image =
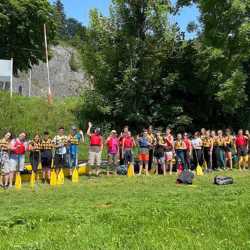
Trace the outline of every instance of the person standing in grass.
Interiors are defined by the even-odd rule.
[[[206,135],[203,139],[202,142],[204,158],[205,161],[208,169],[207,169],[210,173],[212,170],[212,161],[213,145],[213,141],[211,137],[210,130],[208,130],[206,131]]]
[[[217,170],[218,169],[216,155],[216,145],[217,135],[215,130],[212,130],[210,134],[210,135],[212,142],[213,146],[212,153],[212,158],[211,156],[212,160],[211,162],[212,164],[212,168],[213,170]]]
[[[96,174],[98,177],[100,169],[102,157],[103,143],[103,139],[101,135],[101,131],[100,128],[95,128],[94,132],[92,134],[91,130],[92,128],[92,124],[90,121],[88,124],[87,135],[88,135],[90,139],[89,152],[89,164],[92,169],[96,164]],[[91,170],[90,175],[92,172]]]
[[[119,153],[119,139],[118,139],[116,130],[112,130],[110,135],[107,139],[105,144],[107,145],[108,151],[108,159],[109,165],[114,167],[116,176],[117,174],[118,161]],[[109,170],[108,168],[107,170],[107,174],[109,177]],[[109,166],[107,167],[109,168]]]
[[[120,165],[123,165],[124,163],[124,158],[122,153],[123,151],[122,152],[123,141],[124,137],[129,133],[129,127],[127,126],[125,126],[119,137],[119,155]]]
[[[238,135],[236,136],[235,143],[238,156],[239,160],[239,169],[241,170],[245,170],[248,163],[248,137],[243,134],[243,130],[241,128],[238,132]]]
[[[174,138],[171,133],[171,129],[169,128],[166,129],[166,134],[164,138],[165,148],[165,168],[169,170],[169,174],[172,175],[173,164],[174,148]]]
[[[12,136],[10,132],[7,132],[4,137],[0,140],[0,175],[1,173],[0,179],[0,183],[1,187],[6,188],[8,187],[9,183],[10,168],[9,167],[9,155],[11,136]]]
[[[44,136],[41,142],[41,154],[42,172],[42,181],[45,185],[46,181],[46,177],[47,175],[48,184],[50,181],[50,174],[52,162],[53,156],[53,151],[54,145],[49,135],[49,132],[45,131],[44,134]]]
[[[142,134],[142,135],[138,137],[139,153],[139,158],[140,164],[139,175],[143,174],[142,173],[143,165],[145,166],[145,174],[148,175],[149,175],[148,169],[149,157],[149,153],[150,147],[153,145],[149,142],[148,133],[146,129],[145,129]]]
[[[68,161],[69,173],[70,177],[72,176],[73,172],[72,168],[78,167],[78,147],[81,141],[84,143],[84,138],[82,130],[77,131],[77,128],[74,126],[71,127],[71,132],[68,137],[68,145],[67,149]]]
[[[33,140],[29,142],[30,160],[32,166],[32,170],[34,173],[36,177],[36,180],[38,180],[38,166],[40,161],[41,153],[41,142],[40,135],[38,134],[36,134]]]
[[[66,156],[67,150],[66,148],[68,144],[68,140],[66,134],[65,136],[65,132],[64,127],[60,127],[58,131],[58,134],[54,137],[53,142],[53,143],[55,146],[55,167],[57,175],[59,174],[60,169],[63,169],[66,165]]]
[[[131,132],[129,131],[124,135],[122,143],[122,157],[124,160],[125,166],[127,166],[131,163],[133,163],[133,153],[132,151],[133,149],[136,145],[134,138],[131,136]]]
[[[223,170],[224,168],[225,170],[225,148],[226,144],[225,143],[225,139],[224,139],[222,130],[218,130],[217,135],[217,136],[214,141],[214,145],[217,165],[218,168]]]
[[[192,143],[190,139],[189,140],[189,135],[186,133],[184,133],[184,137],[183,137],[184,139],[183,140],[186,145],[185,156],[185,160],[187,165],[190,170],[191,168],[191,163],[192,147]]]
[[[9,164],[9,187],[13,187],[12,186],[13,179],[15,172],[21,172],[24,170],[25,160],[25,152],[28,151],[28,142],[27,144],[26,139],[27,135],[26,132],[21,132],[18,137],[19,138],[12,139],[10,145],[11,150]]]
[[[153,132],[153,127],[151,124],[148,129],[147,134],[148,140],[151,145],[149,149],[149,154],[148,169],[150,170],[152,168],[153,160],[154,150],[153,146],[155,141],[155,136]]]
[[[182,165],[185,170],[189,169],[188,168],[188,167],[185,160],[185,152],[187,148],[185,143],[182,137],[182,134],[178,133],[180,134],[177,134],[177,138],[174,144],[174,147],[177,159],[177,162],[181,162]]]
[[[203,142],[202,144],[202,138],[201,140],[200,134],[199,132],[195,132],[194,137],[192,141],[193,154],[193,158],[195,166],[195,167],[199,164],[201,167],[203,164],[203,157],[202,146]],[[204,134],[203,137],[204,139]]]
[[[230,171],[231,170],[233,170],[233,165],[232,156],[235,145],[233,136],[231,134],[231,129],[227,128],[229,129],[226,129],[226,134],[224,138],[225,140],[225,148],[226,158],[226,162],[228,163]]]
[[[164,138],[162,136],[160,131],[159,130],[156,134],[156,137],[154,143],[154,162],[156,170],[156,175],[158,175],[158,167],[160,166],[163,172],[164,177],[166,174],[165,157],[165,147]]]

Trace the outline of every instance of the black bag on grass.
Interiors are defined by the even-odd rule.
[[[224,185],[233,184],[233,179],[232,177],[220,176],[216,176],[214,179],[214,184],[219,185]]]
[[[127,173],[127,169],[125,165],[121,165],[119,166],[118,166],[117,170],[117,174],[120,175],[126,175]]]
[[[187,170],[184,170],[177,179],[176,183],[181,184],[185,184],[192,185],[192,181],[194,177],[194,175],[191,171]]]

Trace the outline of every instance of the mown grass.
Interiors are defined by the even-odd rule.
[[[130,178],[124,177],[101,177],[95,178],[81,177],[79,184],[72,184],[68,179],[62,187],[52,188],[47,185],[39,184],[33,191],[26,183],[20,191],[10,190],[0,192],[1,205],[0,210],[0,249],[108,249],[223,249],[250,249],[250,194],[249,190],[250,182],[250,172],[240,173],[235,171],[231,173],[226,173],[235,177],[235,184],[227,186],[216,186],[212,184],[214,174],[195,178],[193,186],[181,186],[175,184],[176,176],[166,176],[134,177]]]

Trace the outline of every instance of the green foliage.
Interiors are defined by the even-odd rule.
[[[27,131],[30,136],[33,136],[36,132],[42,133],[46,130],[50,131],[53,134],[57,132],[57,130],[60,126],[64,126],[66,130],[69,130],[70,126],[74,124],[78,126],[77,117],[77,108],[79,104],[77,99],[70,98],[63,100],[55,100],[53,105],[48,105],[46,100],[36,97],[31,98],[19,96],[15,96],[10,100],[9,94],[4,93],[0,92],[0,131],[1,135],[7,131],[5,130],[9,130],[15,134],[17,134],[23,131]]]
[[[181,37],[175,26],[171,26],[167,21],[167,17],[170,11],[170,7],[167,1],[123,1],[113,1],[110,18],[103,17],[95,9],[91,13],[91,22],[90,27],[87,31],[87,38],[82,51],[82,56],[85,69],[93,79],[95,89],[100,95],[104,95],[111,107],[112,122],[121,125],[121,123],[127,123],[133,127],[144,126],[150,123],[157,125],[161,124],[177,126],[185,126],[190,124],[191,120],[184,112],[183,106],[179,104],[179,100],[183,97],[174,95],[179,87],[175,84],[179,77],[178,72],[174,66],[175,58],[179,56],[181,52]]]
[[[1,235],[0,248],[20,250],[27,249],[46,249],[50,250],[91,249],[116,250],[133,249],[142,250],[149,249],[160,250],[164,249],[177,250],[195,249],[200,250],[249,249],[250,245],[249,239],[250,223],[249,211],[250,205],[249,193],[250,177],[249,172],[239,173],[235,171],[226,174],[235,178],[235,184],[227,186],[217,186],[212,184],[214,174],[194,178],[194,185],[190,186],[175,185],[176,176],[156,177],[157,176],[129,178],[125,177],[105,177],[97,178],[81,177],[79,184],[72,184],[70,180],[65,180],[65,184],[61,187],[52,188],[47,185],[38,184],[35,189],[31,189],[28,183],[24,184],[22,190],[18,192],[14,190],[0,190],[1,205],[0,210],[0,231]]]
[[[44,38],[43,25],[46,24],[48,31],[48,41],[50,44],[53,40],[55,35],[55,24],[51,17],[53,14],[53,9],[47,0],[38,0],[34,1],[30,0],[1,0],[0,7],[0,59],[7,59],[14,58],[14,71],[21,70],[27,70],[31,65],[38,64],[40,60],[45,60]]]
[[[76,58],[75,54],[73,53],[72,52],[69,62],[69,64],[72,71],[77,72],[79,71],[81,65],[79,63]]]

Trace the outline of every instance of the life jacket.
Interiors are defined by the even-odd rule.
[[[8,143],[5,139],[1,139],[3,140],[0,140],[0,149],[4,151],[8,151]]]
[[[107,144],[109,152],[116,153],[117,153],[119,145],[119,142],[117,138],[112,138],[111,136],[107,142]]]
[[[235,142],[237,147],[243,147],[247,146],[247,140],[244,135],[240,136],[238,135],[236,138]]]
[[[93,146],[101,146],[102,140],[101,141],[101,136],[95,133],[91,135],[90,140],[90,145]]]
[[[76,135],[72,136],[74,135],[69,135],[69,140],[71,144],[75,145],[79,145],[79,140],[77,134]]]
[[[141,148],[148,148],[149,147],[149,143],[147,138],[143,137],[141,137],[138,142],[139,142],[140,149]]]
[[[124,140],[124,147],[125,149],[129,149],[133,147],[133,142],[132,137],[128,136],[129,137],[125,137]]]
[[[24,155],[25,153],[25,147],[24,143],[19,140],[15,140],[14,148],[13,153],[17,155]]]
[[[166,148],[169,149],[173,149],[173,144],[169,142],[169,140],[174,141],[171,139],[173,139],[172,135],[169,135],[165,137]]]

